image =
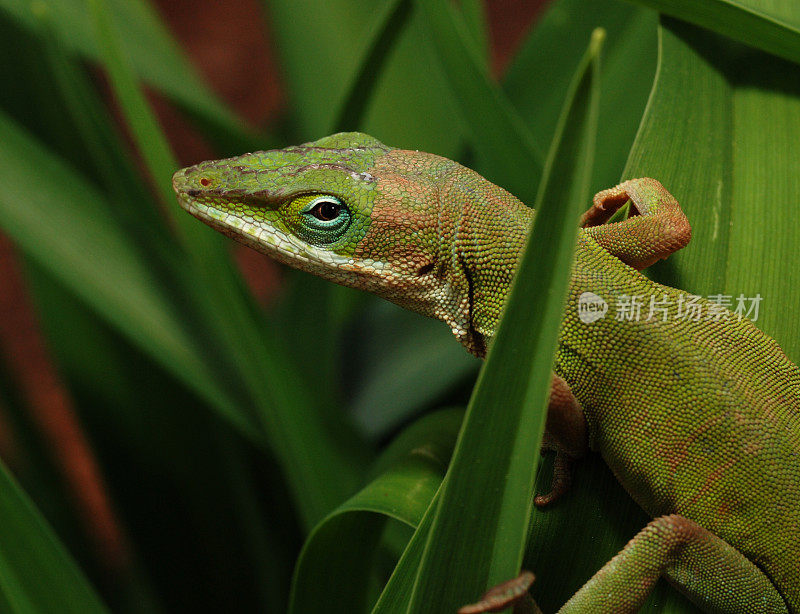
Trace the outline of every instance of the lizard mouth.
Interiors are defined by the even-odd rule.
[[[177,198],[178,202],[182,209],[190,213],[194,214],[195,210],[193,205],[193,201],[189,194],[185,192],[177,192]]]
[[[332,280],[340,284],[373,291],[380,291],[381,287],[397,281],[397,274],[384,262],[379,268],[374,261],[369,267],[362,266],[358,261],[331,251],[311,245],[291,234],[277,231],[273,227],[261,225],[257,220],[244,218],[240,215],[231,215],[226,211],[201,202],[184,192],[177,195],[182,208],[201,221],[221,233],[280,262]]]

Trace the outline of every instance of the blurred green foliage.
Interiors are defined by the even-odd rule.
[[[0,227],[17,245],[48,343],[97,459],[132,551],[129,566],[112,570],[97,556],[32,421],[18,382],[0,368],[0,409],[24,436],[17,443],[25,462],[0,476],[0,612],[286,611],[306,612],[323,598],[325,611],[396,611],[413,588],[417,599],[454,580],[424,543],[454,548],[459,528],[470,528],[479,573],[456,581],[477,596],[488,579],[519,563],[524,539],[502,561],[486,559],[498,535],[529,535],[524,564],[538,575],[533,594],[546,611],[555,610],[648,520],[596,458],[581,464],[572,491],[547,511],[519,509],[531,489],[532,467],[519,467],[498,500],[470,492],[470,483],[485,485],[509,457],[515,428],[541,421],[541,394],[520,392],[501,436],[479,438],[475,416],[491,414],[497,376],[541,392],[558,321],[518,315],[513,326],[536,326],[537,366],[496,357],[486,366],[440,504],[436,498],[459,432],[463,408],[480,364],[463,353],[444,326],[303,274],[288,273],[279,304],[267,312],[256,304],[231,261],[227,241],[179,211],[168,184],[177,164],[139,88],[145,83],[173,101],[223,155],[305,141],[342,129],[365,131],[394,146],[425,150],[460,159],[533,205],[540,192],[553,247],[529,266],[532,281],[514,293],[518,312],[543,310],[548,290],[564,282],[570,235],[564,224],[583,195],[634,176],[656,176],[679,198],[694,227],[693,245],[652,270],[658,279],[700,294],[763,295],[761,326],[800,360],[798,320],[786,306],[800,304],[800,269],[792,265],[800,228],[784,222],[800,201],[800,66],[800,8],[791,0],[642,0],[639,6],[614,0],[554,0],[530,30],[501,80],[490,77],[485,12],[479,0],[381,0],[366,10],[356,0],[272,0],[265,4],[288,90],[289,116],[259,132],[243,124],[201,81],[145,0],[0,0]],[[106,73],[134,143],[122,138],[93,76],[97,66]],[[693,612],[695,608],[667,586],[658,586],[646,611]],[[599,65],[582,60],[595,27],[608,31]],[[579,95],[571,85],[588,74],[592,87]],[[538,480],[546,485],[550,466],[544,462]],[[488,528],[477,535],[467,516]]]

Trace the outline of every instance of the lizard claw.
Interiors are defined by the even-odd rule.
[[[478,602],[464,606],[458,610],[458,614],[481,614],[489,612],[499,612],[513,605],[515,613],[532,612],[528,603],[532,601],[528,595],[528,591],[535,578],[532,572],[524,570],[516,577],[492,588],[484,594]]]

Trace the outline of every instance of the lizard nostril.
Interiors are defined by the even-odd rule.
[[[210,184],[210,180],[207,178],[204,177],[199,180],[199,182],[200,184],[205,187],[209,185]]]

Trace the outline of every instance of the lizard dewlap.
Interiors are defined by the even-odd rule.
[[[666,578],[702,607],[714,612],[800,612],[800,372],[774,341],[747,320],[694,296],[689,310],[685,292],[650,281],[638,271],[688,245],[691,228],[677,201],[657,180],[645,178],[629,181],[597,195],[582,221],[555,362],[547,422],[546,447],[556,452],[556,476],[550,493],[536,497],[540,506],[554,501],[568,488],[571,464],[590,448],[598,451],[633,498],[655,519],[568,601],[561,612],[636,612],[660,576]],[[176,173],[173,182],[181,206],[208,225],[280,261],[341,284],[367,290],[420,313],[442,320],[469,351],[482,357],[491,343],[534,213],[511,194],[457,163],[429,153],[391,148],[362,133],[341,133],[299,146],[201,163]],[[648,302],[650,317],[619,317],[608,309],[608,302],[626,300],[633,310],[633,296]],[[605,223],[629,199],[635,215],[617,223]],[[695,317],[699,308],[714,317]]]

